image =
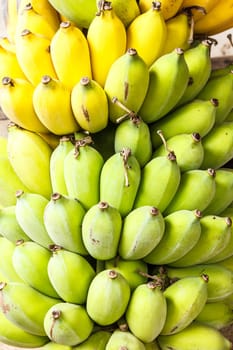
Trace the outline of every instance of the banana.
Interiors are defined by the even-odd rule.
[[[210,79],[223,75],[230,73],[230,72],[233,68],[233,63],[230,62],[228,63],[222,67],[218,67],[218,66],[214,68],[213,66],[210,76]]]
[[[92,331],[94,326],[93,322],[87,313],[84,306],[71,303],[64,302],[60,302],[50,307],[46,314],[44,318],[44,328],[48,337],[50,338],[50,340],[56,343],[73,347],[74,346],[79,344],[86,340],[90,335]]]
[[[214,126],[212,130],[204,137],[203,136],[202,142],[204,150],[204,158],[200,168],[205,170],[208,166],[217,169],[223,166],[232,159],[233,153],[233,122],[224,122],[220,124],[215,126]]]
[[[195,22],[199,19],[206,15],[206,14],[210,12],[210,11],[218,2],[218,0],[183,0],[180,10],[185,9],[191,9],[193,17]]]
[[[59,299],[53,298],[45,295],[39,292],[25,283],[17,282],[2,282],[0,286],[1,302],[1,309],[7,319],[23,330],[32,334],[40,336],[47,336],[43,326],[46,313],[49,309],[51,307],[59,302]]]
[[[206,303],[203,308],[199,314],[196,318],[196,321],[200,322],[203,324],[205,324],[220,330],[225,327],[231,325],[233,322],[233,311],[229,304],[223,301],[218,301],[220,302],[210,303]]]
[[[120,152],[116,153],[105,161],[102,168],[100,175],[100,202],[107,202],[111,206],[115,207],[120,213],[124,217],[132,210],[137,193],[139,188],[141,177],[141,170],[140,165],[136,157],[132,155],[130,148],[123,148]]]
[[[166,266],[166,273],[170,279],[178,279],[191,276],[202,276],[200,275],[205,274],[210,278],[207,284],[208,294],[207,302],[214,302],[223,300],[227,297],[231,295],[233,291],[233,272],[227,268],[217,263],[212,264],[200,264],[187,267],[176,267]]]
[[[161,10],[165,20],[166,20],[175,16],[178,12],[182,5],[183,1],[184,0],[178,0],[174,1],[170,0],[162,0],[160,1],[161,5]],[[149,0],[139,0],[139,6],[142,13],[148,10],[151,6],[151,1]]]
[[[172,51],[159,57],[149,68],[150,78],[149,85],[146,96],[140,109],[139,114],[144,121],[148,123],[152,123],[162,118],[173,109],[180,99],[185,91],[188,83],[189,76],[189,72],[187,64],[184,58],[184,50],[177,48]]]
[[[74,116],[71,105],[71,91],[57,79],[53,79],[50,75],[43,75],[41,79],[40,83],[38,83],[34,90],[32,102],[36,113],[41,122],[46,126],[49,131],[57,135],[61,135],[70,134],[78,131],[80,128]]]
[[[36,133],[23,129],[12,123],[8,125],[7,152],[9,161],[16,174],[24,185],[23,187],[19,187],[16,189],[22,189],[26,188],[32,192],[38,193],[47,198],[49,198],[52,191],[50,176],[50,157],[53,149]],[[27,172],[29,168],[31,172]]]
[[[43,36],[36,34],[25,28],[18,37],[15,46],[16,52],[16,56],[19,64],[22,70],[29,81],[35,86],[40,83],[42,76],[46,74],[52,77],[57,79],[57,77],[52,61],[50,53],[50,46],[51,40]],[[41,59],[38,62],[38,57]]]
[[[15,205],[10,205],[12,206],[7,206],[0,209],[0,232],[2,236],[6,238],[10,241],[15,244],[17,240],[23,239],[22,240],[26,241],[30,240],[30,239],[22,229],[18,223],[16,216],[15,209]]]
[[[81,139],[77,140],[72,150],[66,155],[64,162],[64,177],[67,189],[68,195],[78,199],[86,210],[88,209],[93,205],[98,203],[100,199],[100,175],[104,161],[102,155],[95,149],[91,146],[92,140],[90,136],[81,137]]]
[[[208,82],[211,74],[212,69],[211,54],[211,48],[214,41],[209,40],[205,40],[201,41],[195,46],[191,47],[184,52],[184,57],[189,69],[189,81],[186,89],[184,93],[176,106],[176,108],[179,106],[189,102],[193,100],[200,92]],[[210,98],[214,97],[219,98],[216,96],[211,96]]]
[[[197,208],[201,211],[205,210],[213,198],[215,194],[215,187],[216,189],[215,180],[215,169],[209,168],[205,170],[200,169],[190,170],[185,172],[181,174],[180,184],[172,200],[166,209],[165,214],[167,215],[174,211],[185,209],[190,210],[194,210]]]
[[[57,147],[60,141],[60,136],[58,135],[56,135],[50,132],[45,132],[47,133],[38,133],[39,136],[41,136],[41,138],[45,140],[45,141],[52,149],[53,151],[55,147]]]
[[[109,119],[115,124],[119,119],[125,115],[125,108],[136,113],[138,112],[145,98],[149,84],[149,70],[145,62],[138,54],[137,50],[133,48],[130,48],[120,57],[115,61],[110,68],[105,82],[104,89],[107,95],[109,103]]]
[[[198,210],[191,211],[187,210],[182,210],[176,211],[164,217],[165,229],[163,236],[161,240],[157,246],[151,251],[151,253],[144,257],[144,261],[150,264],[156,265],[169,264],[179,259],[183,256],[197,244],[201,234],[201,228],[200,219],[202,215],[200,211]]]
[[[114,144],[115,134],[116,128],[115,124],[114,124],[109,121],[105,129],[104,129],[97,133],[93,134],[92,135],[93,143],[93,147],[100,152],[105,162],[105,160],[106,160],[115,153]]]
[[[18,223],[22,229],[31,239],[33,241],[41,245],[46,248],[53,243],[52,240],[48,234],[44,223],[43,216],[45,208],[49,201],[48,199],[41,195],[36,193],[25,192],[19,189],[16,194],[17,201],[15,207],[15,212]]]
[[[0,236],[0,251],[2,259],[0,265],[0,274],[3,281],[8,282],[23,282],[23,281],[16,271],[13,265],[12,260],[12,256],[14,251],[15,245],[15,244],[7,239],[7,238]]]
[[[140,340],[145,343],[153,342],[161,332],[163,328],[166,321],[167,315],[167,304],[166,300],[165,295],[158,284],[154,281],[147,282],[149,283],[139,285],[132,293],[125,315],[126,321],[130,331]]]
[[[222,124],[233,107],[233,71],[230,71],[228,74],[222,75],[208,80],[197,96],[197,98],[204,99],[202,100],[207,100],[211,98],[216,98],[219,103],[216,110],[216,117],[215,124],[219,125]]]
[[[74,347],[75,349],[76,350],[90,350],[95,348],[97,350],[105,350],[105,347],[107,343],[110,338],[112,333],[106,330],[100,330],[94,332],[89,336],[87,340],[86,340],[80,344]]]
[[[111,2],[114,10],[116,14],[121,20],[125,26],[125,27],[129,27],[128,26],[132,21],[134,19],[140,14],[140,9],[137,0],[128,0],[127,3],[123,0],[112,0]],[[98,7],[98,5],[99,1],[97,0],[96,1]]]
[[[127,28],[126,35],[127,33],[127,49],[131,48],[135,48],[137,51],[139,56],[144,60],[148,67],[152,65],[152,64],[162,53],[167,34],[167,29],[164,17],[162,11],[161,3],[152,1],[149,8],[146,12],[142,13],[135,18],[130,24]]]
[[[95,275],[95,272],[93,268],[87,260],[79,254],[65,250],[58,246],[54,245],[51,249],[53,253],[49,260],[47,267],[48,271],[48,275],[51,282],[53,286],[62,300],[68,302],[83,305],[86,301],[88,289],[91,282]]]
[[[72,348],[71,346],[60,344],[54,342],[50,340],[51,341],[49,341],[45,344],[42,346],[41,345],[41,350],[71,350]]]
[[[233,108],[228,114],[225,120],[225,121],[230,122],[232,122],[233,120]]]
[[[90,58],[90,54],[87,40],[82,30],[67,20],[66,22],[61,22],[59,27],[54,35],[51,40],[50,48],[50,52],[53,64],[57,75],[59,80],[71,90],[79,81],[82,77],[87,76],[90,80],[92,77],[91,65]],[[72,68],[75,67],[75,70]]]
[[[17,21],[18,13],[19,2],[16,0],[7,0],[4,5],[6,5],[5,6],[1,8],[1,12],[3,12],[3,18],[5,17],[4,21],[5,26],[5,30],[4,37],[7,38],[7,39],[12,46],[14,46],[14,38],[16,29],[16,25]],[[3,32],[1,35],[3,36]]]
[[[69,151],[73,149],[73,137],[70,135],[64,135],[66,136],[59,137],[59,143],[54,149],[51,155],[50,160],[50,174],[52,190],[53,193],[58,193],[62,195],[67,195],[67,190],[64,177],[64,160]]]
[[[91,133],[95,133],[100,131],[107,127],[108,121],[108,99],[104,89],[103,89],[101,85],[94,80],[88,78],[88,77],[84,77],[73,87],[71,95],[71,105],[75,119],[81,128]]]
[[[216,110],[218,103],[216,99],[212,99],[207,101],[198,99],[194,99],[188,103],[172,111],[165,116],[160,120],[154,123],[152,123],[150,127],[152,144],[154,148],[156,148],[163,143],[157,132],[158,130],[162,130],[166,139],[168,139],[178,134],[185,133],[191,133],[195,132],[199,133],[202,138],[211,130],[214,125],[215,121]],[[203,119],[203,115],[205,116]]]
[[[204,150],[202,144],[202,139],[199,133],[194,132],[192,133],[178,134],[173,136],[166,141],[168,149],[172,150],[175,153],[178,166],[180,167],[180,171],[183,172],[200,168],[203,161],[204,155]],[[152,158],[165,155],[166,151],[163,144],[153,151]]]
[[[145,350],[159,350],[158,343],[156,339],[152,342],[148,343],[146,343],[144,344],[145,348]]]
[[[125,217],[121,234],[119,244],[118,250],[120,257],[126,260],[138,260],[143,258],[149,254],[159,243],[163,236],[165,228],[165,224],[164,219],[161,213],[157,208],[149,206],[142,206],[133,210]]]
[[[111,336],[106,345],[106,346],[105,350],[116,350],[120,349],[125,348],[128,350],[144,350],[146,349],[143,342],[142,342],[135,336],[129,331],[123,331],[119,329],[115,329],[117,330],[114,330]]]
[[[0,313],[0,342],[9,346],[21,348],[34,348],[41,347],[48,342],[48,338],[45,336],[37,336],[25,331],[7,319],[2,311]]]
[[[78,253],[82,255],[87,255],[87,251],[84,245],[82,238],[82,222],[85,214],[85,210],[81,204],[77,199],[62,195],[58,193],[53,193],[50,200],[44,208],[43,217],[45,227],[52,241],[57,245],[59,245],[68,250]]]
[[[174,282],[165,289],[164,294],[166,300],[167,308],[167,314],[166,318],[165,323],[160,333],[162,335],[169,335],[176,334],[180,332],[190,325],[196,318],[199,314],[207,302],[208,292],[207,290],[208,276],[204,274],[201,276],[195,277],[189,277],[183,278]]]
[[[177,334],[169,335],[160,335],[157,339],[161,350],[167,350],[171,349],[178,350],[187,350],[198,349],[203,350],[207,349],[218,350],[231,350],[231,342],[218,330],[210,326],[205,325],[196,321]]]
[[[92,78],[96,81],[103,87],[104,87],[107,75],[111,66],[119,57],[125,53],[126,47],[126,30],[124,25],[121,19],[117,16],[111,3],[107,1],[101,1],[99,10],[89,25],[87,32],[87,40],[89,47],[92,72]]]
[[[128,305],[131,293],[130,287],[127,281],[121,274],[114,270],[109,269],[105,269],[98,273],[92,280],[88,290],[86,305],[86,309],[88,313],[92,320],[101,326],[105,326],[110,325],[119,320],[124,314]]]
[[[0,57],[1,61],[0,72],[0,76],[1,82],[4,77],[10,77],[17,78],[26,79],[25,75],[22,70],[18,62],[15,52],[13,52],[4,47],[3,44],[2,40],[0,40]]]
[[[40,132],[45,133],[49,131],[45,126],[39,119],[34,109],[33,104],[33,99],[34,87],[31,83],[24,79],[20,78],[12,78],[8,76],[3,77],[0,89],[0,104],[2,110],[9,120],[21,127],[21,128],[38,133]],[[27,97],[25,100],[25,95]],[[21,102],[24,100],[24,103]]]
[[[92,206],[85,214],[81,224],[82,228],[82,239],[85,247],[90,255],[94,258],[98,260],[108,260],[113,258],[117,255],[117,251],[120,239],[122,227],[122,219],[119,211],[114,207],[113,207],[106,202],[100,202],[97,204]]]
[[[230,218],[222,217],[214,215],[204,215],[200,220],[201,230],[201,234],[199,239],[192,249],[187,252],[184,256],[177,260],[172,263],[172,266],[180,267],[191,266],[198,264],[206,263],[210,260],[216,256],[214,255],[221,253],[222,250],[226,248],[231,238],[231,230],[232,222]]]

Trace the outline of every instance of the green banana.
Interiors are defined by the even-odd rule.
[[[143,343],[135,336],[129,331],[122,331],[119,329],[115,329],[117,330],[114,330],[108,342],[107,342],[105,350],[117,350],[121,349],[134,350],[145,350],[145,347]]]
[[[140,340],[145,343],[153,342],[161,332],[163,328],[166,321],[167,313],[167,305],[165,297],[163,292],[158,284],[154,281],[147,282],[149,283],[139,285],[132,293],[125,315],[126,321],[130,331]]]
[[[7,239],[7,238],[0,236],[0,250],[1,258],[0,269],[0,273],[2,280],[8,283],[9,282],[22,282],[23,284],[23,281],[16,271],[13,265],[12,258],[15,246],[15,244]]]
[[[230,73],[230,72],[233,68],[233,63],[229,63],[229,61],[227,64],[222,67],[218,67],[218,66],[214,68],[214,66],[211,72],[210,79],[223,75]]]
[[[205,325],[197,322],[193,322],[193,323],[180,332],[176,334],[170,335],[160,335],[157,339],[161,350],[171,350],[169,349],[178,350],[191,350],[195,349],[202,350],[210,349],[215,350],[231,350],[231,342],[218,330],[210,326]]]
[[[204,215],[200,220],[201,230],[201,234],[199,239],[192,249],[187,252],[184,256],[177,260],[172,263],[172,266],[181,267],[188,266],[192,266],[196,264],[200,264],[208,262],[228,246],[232,233],[231,229],[232,223],[231,219],[228,216],[227,218],[214,215]]]
[[[139,116],[131,112],[128,119],[120,122],[116,128],[114,142],[114,148],[115,152],[119,152],[125,147],[130,148],[132,153],[137,159],[142,167],[151,159],[152,153],[152,146],[149,127]]]
[[[48,342],[48,338],[46,336],[42,336],[34,335],[30,333],[25,331],[21,328],[17,326],[13,323],[7,319],[2,311],[0,311],[0,339],[1,343],[14,347],[21,348],[34,348],[41,347],[46,343]]]
[[[174,282],[169,286],[165,289],[164,294],[166,300],[167,308],[167,315],[164,326],[161,331],[160,335],[170,335],[178,333],[184,329],[188,326],[194,321],[201,311],[205,305],[207,301],[208,293],[207,289],[208,277],[207,275],[203,275],[199,277],[189,277],[183,278]]]
[[[209,278],[208,285],[207,283],[208,295],[207,302],[214,302],[223,300],[227,297],[233,293],[233,272],[227,268],[217,263],[211,264],[200,264],[187,267],[176,267],[166,266],[166,272],[169,278],[174,279],[178,279],[191,276],[200,276],[205,273]]]
[[[161,138],[159,136],[157,132],[158,130],[162,130],[166,139],[168,139],[178,134],[187,133],[191,133],[195,132],[199,133],[202,138],[211,130],[214,125],[215,121],[216,108],[218,104],[216,99],[207,100],[195,99],[169,113],[160,120],[154,123],[152,123],[150,127],[152,144],[155,149],[162,144]]]
[[[80,344],[74,347],[73,346],[73,350],[105,350],[106,345],[112,333],[108,331],[103,330],[99,330],[99,331],[94,332],[89,336],[87,340],[86,340]]]
[[[149,84],[149,70],[146,64],[134,48],[130,48],[112,64],[107,75],[104,87],[104,89],[107,95],[109,104],[109,117],[112,122],[116,123],[118,119],[124,115],[124,110],[115,103],[114,100],[116,98],[130,110],[137,114],[145,98]]]
[[[24,192],[20,190],[16,194],[17,200],[15,208],[16,218],[19,225],[31,240],[47,248],[51,244],[53,243],[52,239],[49,236],[44,224],[43,216],[45,207],[49,201],[48,199],[41,195],[36,193]]]
[[[100,202],[97,204],[92,206],[86,213],[82,221],[81,227],[81,234],[84,246],[90,255],[94,258],[98,260],[108,260],[114,258],[117,254],[118,247],[121,234],[122,226],[122,219],[120,213],[116,208],[111,206],[106,202]]]
[[[16,242],[16,244],[12,256],[12,263],[14,268],[16,272],[25,283],[42,293],[51,297],[59,298],[59,296],[53,287],[48,276],[47,268],[48,264],[51,254],[49,250],[32,241],[26,241],[20,240]]]
[[[124,217],[132,210],[133,206],[140,182],[141,176],[141,168],[139,163],[135,156],[133,156],[130,149],[126,147],[121,150],[122,151],[116,153],[106,160],[102,168],[100,176],[100,202],[107,202],[110,206],[114,207],[119,210],[120,214]]]
[[[67,196],[62,195],[58,193],[53,193],[50,200],[45,207],[43,215],[44,225],[50,238],[51,238],[52,242],[70,251],[72,251],[82,255],[87,255],[88,253],[83,243],[82,236],[82,222],[86,211],[78,200],[74,198]]]
[[[119,320],[124,314],[126,310],[127,306],[129,302],[131,293],[129,284],[126,280],[121,274],[114,270],[110,269],[105,269],[98,273],[93,279],[89,287],[87,297],[86,305],[86,309],[88,313],[92,320],[97,323],[101,326],[105,326],[110,325]]]
[[[46,314],[50,307],[58,303],[60,299],[49,297],[35,290],[35,289],[24,283],[16,282],[9,282],[7,283],[3,282],[0,284],[1,304],[1,309],[7,319],[23,330],[32,334],[40,336],[46,336],[46,333],[44,329],[44,318]]]
[[[146,343],[144,344],[145,348],[145,350],[160,350],[159,347],[157,340],[152,341],[154,342]]]
[[[233,122],[224,122],[220,124],[215,126],[214,126],[212,130],[204,137],[203,136],[202,142],[204,150],[204,158],[200,168],[204,169],[210,167],[212,167],[216,169],[224,166],[227,162],[231,160],[233,156]]]
[[[165,229],[163,236],[161,240],[157,246],[151,251],[151,253],[144,257],[144,261],[150,264],[157,265],[168,264],[173,262],[177,260],[187,253],[198,241],[201,234],[201,230],[200,219],[202,215],[199,210],[190,211],[192,210],[179,210],[181,211],[176,211],[164,217]]]
[[[92,142],[93,142],[90,136],[83,137],[78,133],[77,137],[82,137],[76,141],[73,149],[66,155],[64,163],[64,177],[67,189],[68,195],[71,197],[77,198],[86,210],[99,202],[99,187],[100,175],[101,171],[104,161],[102,155],[95,148],[91,146]]]
[[[91,282],[95,275],[95,272],[93,268],[87,260],[79,254],[65,250],[58,246],[55,245],[50,247],[53,253],[49,260],[47,267],[48,273],[49,278],[54,288],[62,300],[67,302],[79,304],[84,304],[86,301],[88,289]]]
[[[44,345],[40,347],[41,349],[42,350],[72,350],[73,347],[66,345],[56,343],[50,340],[51,341],[49,341]]]
[[[56,343],[73,347],[74,346],[79,344],[86,340],[90,335],[92,331],[94,326],[93,322],[87,313],[85,307],[82,305],[75,304],[64,302],[58,302],[58,303],[50,307],[45,315],[44,320],[44,328],[46,333],[50,340]]]
[[[218,301],[220,302],[210,303],[206,303],[203,308],[199,314],[196,318],[196,321],[200,322],[203,324],[205,324],[220,330],[225,327],[231,325],[233,321],[233,311],[229,304],[223,301]]]
[[[175,153],[178,166],[180,167],[181,172],[197,169],[201,166],[204,156],[204,150],[202,144],[202,139],[199,133],[194,132],[192,133],[178,134],[173,136],[167,140],[167,147]],[[158,156],[162,156],[166,154],[165,148],[161,145],[153,152],[152,157],[153,158]]]
[[[178,48],[170,52],[163,55],[156,59],[149,69],[149,86],[145,98],[139,111],[139,114],[144,121],[148,123],[152,123],[162,118],[174,108],[184,93],[188,84],[189,72],[184,56],[184,51]]]
[[[15,209],[15,205],[11,205],[11,206],[4,207],[0,209],[0,234],[15,244],[17,240],[22,239],[25,241],[31,240],[22,229],[18,223],[16,216]]]
[[[101,154],[105,162],[105,160],[106,160],[115,153],[114,145],[115,133],[116,129],[115,124],[114,124],[109,121],[108,124],[105,129],[100,131],[100,132],[93,134],[92,135],[93,143],[93,147],[98,150]]]
[[[166,215],[170,214],[171,212],[183,209],[194,210],[197,208],[202,211],[207,207],[213,198],[215,194],[215,170],[211,168],[204,170],[199,169],[191,170],[187,171],[181,174],[181,178],[179,187],[172,200],[166,209],[165,212]]]
[[[141,206],[131,211],[124,219],[123,225],[119,242],[118,250],[120,257],[126,260],[135,260],[144,258],[146,256],[158,245],[162,238],[164,233],[165,225],[164,219],[161,213],[157,208],[149,206]]]
[[[232,122],[233,120],[233,108],[228,114],[225,120],[227,122]]]

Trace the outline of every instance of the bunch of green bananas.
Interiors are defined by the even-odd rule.
[[[11,346],[57,350],[169,350],[231,350],[231,342],[220,332],[223,327],[233,324],[233,224],[233,170],[230,164],[233,158],[233,65],[213,70],[211,58],[212,38],[197,39],[192,34],[212,35],[232,26],[232,1],[183,0],[154,2],[143,0],[119,1],[83,1],[22,0],[16,13],[14,1],[8,0],[8,37],[0,40],[0,107],[9,119],[8,138],[0,138],[0,320],[0,342]]]

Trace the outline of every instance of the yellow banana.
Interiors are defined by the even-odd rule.
[[[160,0],[161,6],[161,10],[165,19],[166,20],[175,16],[178,12],[182,5],[183,1],[184,0]],[[142,13],[148,10],[151,6],[151,0],[139,0],[139,6]]]
[[[76,121],[72,110],[71,103],[71,92],[64,84],[48,75],[43,75],[39,84],[35,87],[33,95],[33,105],[36,113],[41,122],[46,126],[49,131],[57,135],[61,135],[70,134],[75,132],[79,130],[79,126]]]
[[[212,10],[213,7],[216,6],[217,3],[222,2],[218,0],[183,0],[180,10],[189,8],[192,12],[193,17],[195,22],[200,19]]]
[[[3,45],[2,40],[0,40],[0,58],[1,62],[0,69],[0,80],[1,80],[5,77],[19,78],[26,79],[25,75],[22,70],[18,62],[15,52],[13,52],[8,49]]]
[[[161,55],[165,42],[166,42],[167,30],[164,18],[161,10],[161,6],[160,2],[151,2],[151,6],[149,10],[141,14],[135,18],[127,28],[127,49],[132,48],[136,49],[139,55],[145,62],[149,66]]]
[[[127,2],[120,0],[112,0],[111,2],[114,10],[117,15],[122,21],[124,23],[125,27],[129,27],[128,26],[132,21],[135,18],[140,14],[140,9],[137,0],[128,0]],[[98,7],[98,5],[99,1],[97,0],[96,1]]]
[[[81,30],[70,22],[66,21],[67,22],[61,22],[59,29],[56,32],[51,41],[50,50],[52,60],[55,70],[60,81],[69,88],[72,89],[74,85],[78,83],[82,77],[86,76],[91,79],[92,75],[89,49],[87,40],[85,36]]]
[[[2,110],[9,120],[21,127],[28,130],[35,132],[42,132],[46,133],[48,130],[41,122],[38,118],[33,106],[33,100],[34,86],[27,80],[19,78],[12,78],[6,75],[2,80],[0,88],[0,103]],[[24,101],[24,103],[21,102]]]
[[[10,43],[14,44],[15,34],[16,30],[16,26],[18,15],[18,13],[19,1],[15,0],[8,0],[4,3],[6,3],[7,12],[6,29],[6,36],[8,39]]]
[[[53,134],[55,133],[49,132],[44,133],[39,132],[38,135],[47,142],[48,145],[53,149],[55,149],[58,145],[60,141],[60,136],[58,135]]]
[[[101,86],[104,86],[108,71],[113,62],[119,57],[125,53],[126,45],[126,30],[124,24],[116,14],[110,2],[103,1],[101,7],[89,26],[87,33],[87,39],[90,51],[91,63],[93,79],[97,81]]]
[[[220,302],[210,303],[206,303],[203,308],[199,314],[196,318],[196,321],[198,321],[205,324],[213,327],[220,330],[225,327],[231,325],[233,322],[233,311],[230,305],[223,301],[218,301]]]

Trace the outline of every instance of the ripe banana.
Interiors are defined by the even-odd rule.
[[[115,124],[119,119],[125,115],[125,106],[130,111],[137,113],[139,110],[145,98],[149,84],[149,70],[143,59],[139,56],[137,51],[133,48],[129,48],[126,53],[117,59],[111,66],[107,76],[104,88],[108,98],[109,104],[109,118]]]
[[[163,236],[161,240],[157,246],[151,251],[151,253],[144,257],[144,261],[150,264],[157,265],[169,264],[179,259],[187,253],[198,241],[201,234],[201,229],[200,220],[202,213],[198,210],[191,211],[187,210],[181,210],[179,211],[175,211],[169,215],[164,217],[165,229]]]
[[[100,2],[100,6],[99,10],[91,22],[87,32],[87,41],[89,46],[91,63],[92,73],[93,79],[99,83],[103,88],[110,68],[117,58],[124,54],[126,49],[126,30],[124,25],[120,18],[116,14],[112,5],[111,2],[105,1]]]
[[[173,109],[180,99],[185,91],[188,83],[189,76],[189,72],[187,64],[184,58],[184,50],[177,48],[174,50],[157,58],[150,67],[149,72],[150,76],[149,85],[146,96],[140,109],[139,114],[144,121],[148,123],[151,123],[163,117]]]
[[[142,342],[135,336],[129,331],[123,331],[119,329],[117,329],[112,332],[110,339],[107,342],[105,350],[117,350],[121,348],[126,348],[129,350],[144,350],[146,349],[143,342]]]
[[[70,89],[72,89],[76,83],[77,84],[82,77],[87,76],[90,80],[92,77],[91,65],[90,58],[90,54],[87,40],[84,34],[81,29],[80,29],[70,22],[66,22],[61,22],[59,28],[51,39],[50,52],[52,60],[58,79],[66,86]]]
[[[19,282],[23,283],[23,281],[19,275],[17,273],[13,265],[12,260],[12,256],[14,251],[15,245],[16,244],[12,242],[7,239],[7,238],[0,236],[0,251],[2,258],[2,259],[0,263],[0,273],[2,280],[8,283],[9,282]]]
[[[162,13],[161,7],[161,3],[152,1],[149,8],[146,12],[142,13],[135,18],[130,24],[127,28],[127,49],[132,48],[136,49],[140,57],[144,60],[148,67],[162,54],[163,47],[166,40],[167,30],[164,17]]]
[[[161,10],[163,14],[165,20],[166,20],[175,16],[178,12],[182,5],[183,0],[178,0],[174,1],[170,0],[162,0],[160,1],[161,5]],[[148,10],[151,6],[151,1],[149,0],[139,0],[139,6],[142,13]]]
[[[197,321],[210,326],[216,329],[220,330],[225,327],[231,325],[233,321],[233,311],[229,304],[223,301],[218,301],[220,302],[210,303],[206,303],[203,308],[199,314],[196,318],[196,322]]]
[[[140,14],[140,9],[137,0],[128,0],[127,3],[123,0],[112,0],[111,2],[114,10],[116,14],[121,20],[124,23],[125,27],[129,27],[128,26],[132,21],[135,18]],[[96,0],[97,6],[99,2],[98,0],[97,0]]]
[[[4,77],[10,77],[17,78],[26,79],[25,75],[22,70],[18,62],[15,52],[13,52],[9,50],[3,46],[2,40],[0,40],[0,57],[1,61],[0,72],[0,76],[1,82]]]

